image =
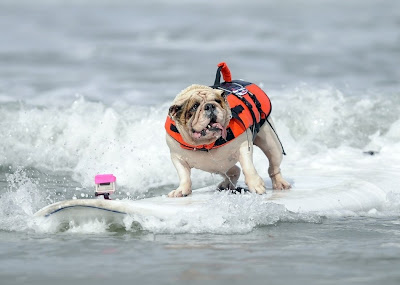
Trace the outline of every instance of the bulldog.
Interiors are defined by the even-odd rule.
[[[177,171],[180,180],[179,187],[168,194],[169,197],[182,197],[192,194],[191,169],[195,168],[212,173],[220,174],[224,180],[218,185],[219,189],[235,190],[241,171],[237,165],[238,161],[242,168],[249,191],[261,194],[265,193],[266,189],[264,181],[257,172],[253,163],[253,149],[254,145],[260,148],[269,160],[268,174],[272,180],[273,189],[288,189],[292,186],[282,177],[280,166],[282,160],[283,148],[275,131],[272,120],[269,116],[271,106],[267,95],[256,85],[241,81],[231,81],[211,87],[195,84],[188,87],[178,94],[170,107],[165,125],[167,132],[166,140],[170,150],[171,160]],[[256,99],[254,93],[261,93]]]

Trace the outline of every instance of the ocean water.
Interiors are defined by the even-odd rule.
[[[0,284],[107,284],[111,283],[164,284],[321,284],[400,284],[400,3],[395,0],[373,1],[352,0],[220,1],[215,2],[174,0],[120,1],[3,1],[0,8]],[[164,195],[178,185],[178,177],[170,161],[165,139],[164,122],[170,102],[178,92],[193,83],[212,85],[219,61],[227,62],[234,78],[251,81],[261,86],[270,96],[273,108],[272,117],[287,153],[281,167],[284,175],[293,185],[293,191],[311,186],[323,189],[334,179],[342,189],[385,192],[385,200],[364,211],[332,211],[295,214],[278,207],[244,204],[240,197],[220,196],[222,213],[217,208],[200,220],[195,216],[177,217],[171,221],[159,221],[123,226],[94,220],[85,224],[47,227],[34,219],[33,214],[44,206],[58,201],[93,197],[94,176],[99,173],[113,173],[118,179],[118,190],[114,198],[131,200]],[[192,176],[195,189],[219,184],[218,176],[194,170]],[[257,149],[254,159],[256,168],[269,184],[266,159]]]

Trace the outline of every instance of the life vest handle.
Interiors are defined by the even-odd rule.
[[[216,86],[220,85],[221,75],[222,73],[223,79],[226,82],[231,82],[232,80],[231,73],[226,63],[224,62],[220,62],[218,65],[218,70],[217,68],[216,76],[214,84],[214,86]]]

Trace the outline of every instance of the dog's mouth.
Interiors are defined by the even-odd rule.
[[[201,131],[197,131],[193,129],[192,134],[193,138],[197,139],[210,137],[215,137],[217,138],[222,137],[226,139],[227,132],[225,128],[219,123],[214,121],[210,121],[208,125],[202,130]]]

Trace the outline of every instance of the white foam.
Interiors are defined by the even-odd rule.
[[[118,108],[108,107],[100,103],[88,102],[81,98],[66,108],[43,108],[28,106],[13,106],[14,110],[2,110],[4,115],[0,130],[6,137],[0,147],[0,164],[37,168],[52,171],[56,170],[73,171],[74,177],[85,186],[93,185],[93,176],[98,173],[110,172],[117,175],[119,185],[126,185],[136,191],[146,191],[149,185],[158,185],[173,182],[172,178],[176,174],[166,165],[170,164],[169,153],[165,143],[165,135],[163,127],[166,106],[145,108],[136,106],[125,106]]]
[[[100,232],[112,224],[118,224],[129,231],[144,230],[154,233],[215,233],[224,234],[249,232],[258,227],[274,225],[279,222],[300,222],[317,223],[321,222],[323,217],[334,218],[352,216],[367,216],[380,217],[385,215],[386,193],[381,189],[370,183],[348,178],[328,177],[307,176],[309,177],[297,177],[298,186],[290,191],[282,191],[270,192],[265,195],[259,195],[250,193],[233,195],[228,192],[215,192],[211,186],[195,191],[191,197],[176,199],[160,197],[136,201],[116,201],[112,203],[114,209],[128,213],[123,220],[121,215],[109,215],[104,213],[100,216],[88,209],[76,209],[72,212],[65,211],[63,215],[56,213],[44,219],[45,228],[51,228],[47,224],[51,222],[56,225],[73,220],[77,223],[68,225],[69,230],[87,233],[89,231]],[[97,218],[103,218],[108,222],[98,223]],[[93,200],[85,200],[81,205],[87,205]],[[55,204],[52,209],[59,208]]]
[[[38,181],[28,178],[25,172],[21,169],[17,169],[15,173],[7,176],[9,188],[7,191],[0,196],[0,215],[2,222],[0,225],[0,229],[11,231],[22,231],[30,229],[33,225],[32,220],[32,215],[36,212],[37,208],[53,202],[53,200],[48,197],[45,191],[41,192],[38,187]]]
[[[104,221],[100,220],[95,220],[91,221],[88,221],[82,224],[75,224],[72,220],[68,225],[68,229],[65,231],[68,233],[75,234],[73,233],[84,234],[105,233],[109,227]]]
[[[157,210],[157,205],[153,204],[154,210],[153,215],[148,204],[145,211],[137,210],[137,213],[127,215],[123,220],[123,225],[128,231],[145,230],[154,233],[212,233],[221,234],[244,233],[250,232],[256,227],[273,225],[279,222],[321,222],[321,217],[317,215],[302,213],[296,214],[287,210],[284,206],[272,203],[267,203],[263,202],[262,196],[254,194],[240,195],[231,195],[228,193],[215,192],[206,203],[194,204],[190,207],[176,205],[175,210],[169,209],[164,215],[160,209]],[[133,204],[125,205],[135,212],[135,206],[140,208],[141,204]]]
[[[119,188],[123,193],[146,192],[151,188],[164,188],[166,193],[178,183],[178,178],[169,156],[169,151],[165,142],[164,122],[169,105],[168,103],[152,106],[135,106],[120,101],[112,105],[89,101],[79,96],[71,105],[34,106],[21,103],[9,103],[0,105],[0,128],[3,138],[0,148],[0,165],[25,168],[32,167],[50,173],[58,171],[71,172],[74,179],[84,187],[92,187],[95,174],[108,172],[116,175]],[[349,96],[331,87],[317,88],[304,85],[294,88],[268,92],[273,104],[272,116],[287,154],[281,168],[285,177],[294,182],[294,187],[301,187],[301,182],[297,177],[329,176],[364,181],[388,193],[387,204],[377,209],[378,213],[398,213],[400,208],[398,195],[400,182],[399,172],[400,166],[400,98],[381,94],[368,94],[360,101],[358,96]],[[159,232],[201,232],[248,231],[258,226],[272,224],[279,220],[288,218],[287,214],[279,208],[266,208],[262,205],[255,206],[255,201],[248,200],[248,206],[258,212],[248,216],[243,208],[241,220],[233,222],[227,208],[215,213],[211,219],[205,212],[186,220],[181,217],[171,221],[149,220],[141,221],[144,229]],[[14,183],[9,180],[10,190],[0,196],[0,215],[3,219],[2,230],[22,230],[34,227],[28,220],[35,211],[54,200],[56,193],[41,190],[41,183],[23,176],[19,169],[20,182]],[[219,183],[219,177],[195,170],[193,176],[194,188]],[[256,149],[254,159],[258,172],[264,177],[268,177],[266,157]],[[363,155],[363,150],[379,150],[376,156]],[[236,199],[221,197],[219,201],[223,207],[224,199]],[[323,181],[314,181],[323,187]],[[294,220],[302,218],[290,216]],[[270,214],[262,216],[263,211]]]
[[[125,186],[135,191],[145,191],[151,186],[155,187],[167,184],[176,184],[177,177],[169,158],[169,154],[165,141],[164,121],[169,104],[145,107],[128,105],[121,102],[108,106],[101,103],[90,102],[80,96],[73,104],[61,107],[39,107],[15,104],[1,110],[2,120],[0,130],[5,137],[0,147],[0,164],[54,170],[73,171],[75,179],[85,186],[91,186],[93,175],[103,172],[111,172],[117,175],[119,185]],[[301,86],[292,90],[282,90],[276,93],[270,92],[273,104],[272,116],[276,123],[278,132],[288,154],[283,163],[316,155],[322,157],[330,152],[334,154],[338,148],[347,147],[363,149],[371,142],[383,149],[398,148],[400,118],[393,119],[393,112],[399,113],[395,102],[370,96],[358,103],[356,98],[344,96],[341,92],[332,88],[314,89],[308,86]],[[262,155],[258,152],[256,162],[263,170],[266,162]],[[386,119],[382,115],[389,107],[393,108]],[[199,180],[209,177],[198,172]],[[338,163],[346,163],[346,157]]]

